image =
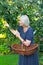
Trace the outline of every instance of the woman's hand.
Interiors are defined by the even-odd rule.
[[[7,22],[3,25],[9,27],[9,24]]]
[[[20,37],[20,34],[17,30],[11,29],[9,30],[15,35],[17,36],[15,37]],[[6,26],[9,28],[9,24],[7,22],[3,25]]]
[[[20,34],[17,30],[11,29],[9,30],[15,35],[17,35],[15,36],[19,38],[20,36]]]
[[[31,42],[31,40],[27,40],[27,38],[23,43],[24,45],[29,46],[30,46]]]

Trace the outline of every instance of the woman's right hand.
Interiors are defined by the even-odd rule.
[[[3,25],[9,27],[9,24],[7,22]]]

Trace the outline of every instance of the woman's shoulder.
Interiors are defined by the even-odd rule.
[[[30,27],[29,26],[28,31],[33,31],[33,29],[34,28]]]
[[[33,28],[31,27],[27,29],[29,30],[25,33],[27,34],[31,34],[32,33],[33,35]]]

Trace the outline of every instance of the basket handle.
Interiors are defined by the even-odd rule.
[[[22,42],[21,46],[22,50],[24,48],[25,50],[26,47]]]

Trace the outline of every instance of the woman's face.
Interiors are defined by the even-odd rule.
[[[24,26],[23,22],[20,20],[19,23],[20,26]]]

